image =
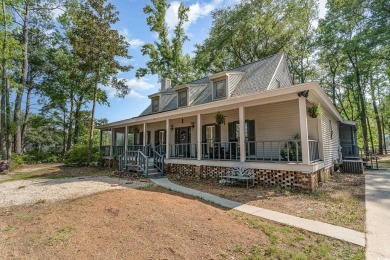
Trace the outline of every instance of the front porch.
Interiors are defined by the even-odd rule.
[[[321,119],[308,117],[306,113],[306,107],[309,102],[303,96],[299,98],[295,97],[288,100],[261,105],[243,106],[233,109],[217,110],[225,116],[225,124],[216,124],[215,116],[217,112],[203,113],[177,118],[168,118],[164,120],[127,125],[119,128],[104,129],[101,133],[101,151],[103,156],[119,156],[128,151],[139,151],[153,161],[154,153],[157,153],[165,157],[165,163],[194,164],[195,160],[197,165],[217,164],[222,166],[240,162],[252,167],[291,169],[291,167],[306,171],[314,170],[313,165],[317,167],[322,159],[321,146]]]

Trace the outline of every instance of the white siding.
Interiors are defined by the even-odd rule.
[[[286,58],[283,58],[276,71],[274,77],[270,83],[268,89],[274,89],[278,88],[278,83],[279,81],[280,88],[291,86],[292,84],[291,78],[289,72],[287,63],[285,59]]]
[[[339,159],[339,137],[338,124],[337,120],[330,116],[330,114],[325,111],[324,110],[324,114],[322,116],[321,120],[323,139],[324,162],[325,168],[329,168],[333,165],[335,161]],[[331,122],[332,130],[331,130],[329,121]],[[333,135],[332,133],[333,130]]]
[[[230,95],[234,90],[242,78],[244,76],[241,74],[230,74],[228,78],[229,78],[228,87],[229,85],[229,97]]]

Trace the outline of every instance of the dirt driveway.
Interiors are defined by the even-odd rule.
[[[25,180],[5,182],[0,184],[0,207],[6,207],[18,205],[51,202],[67,199],[71,199],[103,191],[117,189],[146,187],[149,183],[136,181],[129,181],[122,179],[106,177],[107,176],[90,176],[86,177],[65,178],[57,179],[41,179]]]

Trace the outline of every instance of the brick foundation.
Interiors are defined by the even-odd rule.
[[[333,173],[333,167],[326,169],[321,169],[315,172],[309,173],[305,173],[298,171],[269,170],[259,169],[254,169],[255,177],[255,184],[260,185],[280,186],[284,188],[297,188],[305,190],[313,191],[317,188],[319,184],[327,181]],[[193,178],[198,180],[205,179],[211,179],[217,181],[219,180],[220,176],[225,175],[229,169],[229,167],[215,166],[201,166],[182,164],[170,164],[165,164],[165,172],[180,178]]]

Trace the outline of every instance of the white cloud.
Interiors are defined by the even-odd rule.
[[[147,97],[138,92],[143,91],[151,89],[155,87],[155,85],[149,83],[147,78],[142,78],[140,79],[134,78],[130,79],[123,79],[126,81],[126,85],[131,89],[130,93],[125,97],[131,99],[133,98],[140,99]],[[113,88],[109,86],[100,86],[101,89],[106,92],[108,98],[111,99],[118,98],[115,96],[116,92],[117,91]]]
[[[187,21],[184,25],[184,29],[187,30],[191,24],[194,24],[200,18],[204,17],[208,15],[218,7],[223,1],[221,0],[212,0],[211,2],[204,4],[202,4],[196,3],[189,6],[188,19],[188,23]],[[178,10],[180,5],[180,1],[174,1],[170,3],[170,6],[167,11],[166,14],[165,20],[170,30],[173,30],[176,25],[177,25],[178,21]]]
[[[53,17],[56,19],[64,13],[64,10],[63,10],[59,8],[56,8],[51,11]]]
[[[141,40],[136,38],[132,38],[129,36],[131,36],[127,28],[125,28],[121,30],[120,29],[119,33],[126,38],[127,42],[130,44],[130,48],[136,49],[144,45],[144,42]]]
[[[155,87],[154,85],[149,83],[147,78],[143,78],[137,79],[138,78],[134,78],[130,79],[127,79],[126,82],[127,86],[133,90],[135,89],[138,90],[146,90],[151,89]]]
[[[133,90],[131,90],[131,92],[125,97],[132,98],[141,99],[145,98],[145,96],[140,94],[140,93],[137,92]]]

